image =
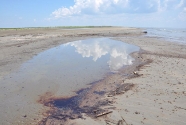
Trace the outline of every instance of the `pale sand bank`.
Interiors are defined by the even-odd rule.
[[[124,28],[95,28],[93,29],[69,30],[62,30],[56,29],[45,31],[47,30],[23,31],[16,33],[13,31],[9,32],[1,31],[0,44],[0,79],[3,80],[4,76],[16,70],[25,61],[31,58],[38,53],[49,48],[71,41],[93,37],[115,37],[115,39],[136,45],[146,51],[141,51],[141,55],[135,54],[133,55],[137,57],[138,61],[144,62],[148,62],[147,64],[141,67],[137,74],[144,74],[139,77],[127,79],[123,75],[127,71],[122,70],[117,74],[109,77],[98,84],[92,87],[92,91],[96,90],[99,91],[104,87],[108,92],[117,88],[116,84],[121,84],[129,83],[134,84],[133,89],[121,94],[111,97],[107,97],[108,93],[102,96],[102,100],[108,100],[110,104],[106,104],[99,107],[99,108],[106,109],[113,112],[102,117],[96,118],[84,114],[83,119],[67,120],[65,124],[80,124],[78,125],[87,124],[117,124],[119,120],[123,124],[134,124],[132,125],[141,124],[175,124],[182,125],[186,124],[185,115],[186,117],[186,50],[186,46],[168,42],[155,38],[149,38],[140,36],[142,31],[140,29]],[[3,109],[0,115],[1,117],[1,124],[11,123],[12,124],[36,124],[44,118],[43,113],[45,113],[49,108],[37,103],[38,96],[34,96],[34,93],[31,98],[26,99],[26,102],[22,101],[24,109],[19,112],[15,112],[13,106],[7,104],[7,109]],[[92,98],[87,99],[86,96],[82,102],[81,106],[89,105],[93,105],[92,100],[96,102],[101,99],[97,99],[96,96],[87,94],[87,96]],[[64,121],[51,117],[51,119],[47,119],[45,123],[48,124],[60,123],[64,124]],[[50,97],[54,96],[55,88],[46,96]],[[134,69],[136,71],[134,66],[127,70],[131,75]],[[0,87],[2,95],[5,94],[4,85]],[[1,102],[7,99],[3,96],[1,96]],[[27,101],[33,104],[27,105]],[[2,104],[0,108],[5,107]],[[10,103],[14,103],[13,99]],[[140,59],[138,59],[139,55]],[[17,93],[19,93],[18,89]]]

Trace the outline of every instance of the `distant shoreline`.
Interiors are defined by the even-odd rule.
[[[0,28],[0,30],[4,30],[2,29],[6,30],[11,29],[49,29],[47,28],[54,29],[56,28],[69,29],[84,28],[106,28],[117,27],[121,27],[119,26],[50,26],[52,27],[48,26],[50,27],[19,27],[5,28]]]

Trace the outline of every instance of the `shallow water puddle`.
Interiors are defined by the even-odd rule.
[[[67,97],[74,95],[76,91],[87,87],[87,85],[104,78],[107,74],[115,72],[124,66],[132,64],[133,58],[129,54],[135,51],[139,51],[139,47],[128,44],[118,41],[107,38],[97,38],[93,39],[81,40],[60,45],[60,46],[50,49],[39,54],[32,59],[23,64],[20,69],[16,72],[11,74],[5,79],[1,82],[1,89],[3,94],[0,98],[1,103],[0,105],[2,109],[4,109],[1,113],[1,117],[3,113],[7,113],[6,109],[10,106],[9,110],[13,111],[24,112],[32,114],[33,108],[30,113],[30,108],[36,104],[32,101],[39,99],[37,98],[44,93],[49,92],[56,96],[60,96]],[[16,115],[16,112],[12,114]],[[37,110],[37,108],[34,109]]]
[[[31,88],[35,85],[42,88],[43,89],[47,90],[46,85],[49,89],[53,88],[58,95],[62,95],[67,96],[73,91],[78,90],[86,85],[98,80],[102,79],[107,73],[111,72],[115,72],[126,65],[132,64],[133,58],[129,54],[135,51],[139,51],[139,47],[106,38],[99,38],[93,39],[82,40],[60,45],[60,46],[53,48],[43,52],[36,56],[31,60],[22,65],[19,71],[14,74],[12,74],[10,82],[15,82],[24,87],[27,83]],[[42,91],[39,87],[40,91]]]

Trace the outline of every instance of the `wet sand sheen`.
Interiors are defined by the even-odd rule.
[[[106,38],[98,38],[96,39],[90,39],[68,43],[48,50],[39,54],[32,59],[23,64],[19,70],[7,76],[2,81],[3,93],[5,93],[1,98],[1,108],[3,109],[4,119],[7,119],[6,123],[14,123],[22,121],[24,125],[27,121],[23,118],[27,117],[29,121],[29,118],[37,119],[38,115],[43,115],[42,113],[38,114],[41,109],[46,110],[47,107],[42,107],[44,106],[35,102],[44,94],[46,94],[48,98],[55,96],[65,98],[78,94],[76,91],[86,87],[91,86],[89,84],[104,78],[110,73],[115,73],[119,69],[127,65],[131,65],[133,60],[133,59],[129,54],[135,51],[139,51],[139,47]],[[55,105],[62,105],[65,103],[72,103],[76,96],[65,101],[63,104],[56,102]],[[8,119],[5,117],[9,117]]]

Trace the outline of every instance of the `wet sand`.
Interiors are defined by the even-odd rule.
[[[16,88],[16,84],[10,83],[6,85],[0,85],[1,98],[1,102],[7,101],[5,110],[1,108],[5,108],[5,103],[0,107],[2,111],[0,115],[1,124],[80,124],[78,125],[87,124],[134,124],[168,124],[166,125],[175,124],[182,125],[186,124],[185,115],[186,117],[186,46],[165,41],[155,37],[145,37],[143,32],[141,29],[129,28],[122,28],[115,27],[111,28],[99,28],[67,30],[61,29],[36,29],[12,30],[0,30],[0,82],[9,74],[16,71],[22,63],[30,59],[38,53],[61,44],[81,39],[103,37],[109,37],[141,47],[141,51],[137,53],[133,53],[132,56],[136,59],[133,65],[122,69],[117,74],[110,74],[102,80],[95,82],[87,89],[80,90],[74,97],[67,98],[65,97],[55,97],[55,91],[57,90],[58,86],[53,87],[47,91],[35,96],[29,97],[34,93],[27,93],[26,88]],[[72,105],[70,110],[68,109],[62,110],[57,107],[57,104],[61,102],[69,102],[75,98],[81,101],[76,105]],[[18,94],[23,89],[26,96],[26,99],[23,95],[22,100],[18,100],[19,103],[14,106],[9,105],[17,101],[13,95]],[[6,89],[15,89],[13,93],[8,93]],[[16,105],[22,105],[22,109],[16,109]],[[32,87],[33,90],[42,90],[42,88]]]

